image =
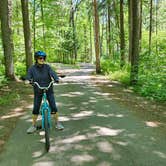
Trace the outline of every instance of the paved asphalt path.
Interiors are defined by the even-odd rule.
[[[100,88],[94,85],[90,78],[89,73],[94,70],[92,66],[86,66],[82,65],[81,69],[76,70],[64,68],[64,72],[68,75],[63,79],[63,83],[55,86],[55,94],[60,114],[60,119],[65,127],[64,131],[58,131],[52,128],[51,133],[51,146],[50,150],[47,154],[44,149],[44,136],[42,131],[39,131],[34,134],[26,134],[26,130],[31,123],[31,111],[32,107],[31,103],[25,114],[20,118],[3,152],[0,157],[0,166],[166,166],[166,126],[164,125],[153,126],[148,124],[145,119],[141,119],[136,112],[130,110],[121,104],[121,105],[111,98],[108,93],[104,93]]]

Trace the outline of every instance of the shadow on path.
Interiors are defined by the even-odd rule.
[[[31,118],[30,109],[25,115],[21,117],[7,145],[4,153],[0,157],[0,166],[46,166],[44,165],[52,166],[73,166],[77,165],[82,166],[166,166],[166,143],[165,126],[151,127],[146,124],[145,121],[140,119],[135,112],[130,111],[128,108],[118,103],[118,101],[113,100],[109,93],[103,91],[89,82],[89,74],[87,74],[88,78],[81,80],[86,75],[86,70],[82,73],[80,70],[74,72],[69,74],[70,78],[67,76],[62,84],[55,86],[55,94],[60,114],[60,119],[66,128],[62,131],[56,131],[53,127],[51,131],[51,146],[49,154],[44,152],[44,137],[41,131],[31,135],[26,135],[26,129],[30,124]]]

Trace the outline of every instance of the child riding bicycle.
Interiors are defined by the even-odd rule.
[[[59,79],[57,75],[51,68],[48,64],[45,64],[46,56],[47,56],[45,52],[41,51],[38,51],[34,53],[35,64],[31,66],[28,70],[28,72],[26,78],[26,83],[30,81],[33,82],[38,82],[39,85],[43,87],[47,87],[52,80],[53,79],[57,84],[59,81]],[[37,130],[36,123],[39,112],[43,94],[43,91],[38,88],[38,87],[34,85],[33,87],[34,93],[34,101],[32,115],[32,125],[27,129],[27,133],[32,133],[36,131]],[[46,93],[49,104],[51,109],[51,113],[55,115],[54,116],[56,123],[56,128],[60,130],[64,129],[63,125],[59,122],[58,117],[58,111],[54,97],[53,86],[51,86]]]

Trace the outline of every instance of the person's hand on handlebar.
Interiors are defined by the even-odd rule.
[[[58,79],[53,81],[55,82],[53,83],[57,83],[57,84],[61,81]]]
[[[23,82],[27,85],[28,84],[32,84],[32,81],[30,80],[26,80]]]
[[[59,78],[58,80],[55,80],[55,83],[59,84],[57,83],[63,83],[63,79]]]
[[[25,80],[24,83],[26,84],[30,84],[30,81],[29,80]]]

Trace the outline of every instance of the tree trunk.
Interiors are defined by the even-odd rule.
[[[45,53],[46,51],[46,43],[45,30],[44,19],[44,15],[43,4],[43,0],[40,0],[41,8],[41,14],[42,26],[43,40],[43,46]]]
[[[29,19],[28,4],[28,0],[21,0],[22,10],[23,25],[24,35],[25,48],[26,58],[26,65],[27,71],[28,69],[32,64],[32,52],[31,37],[30,28]]]
[[[150,19],[149,32],[149,56],[151,53],[151,46],[152,32],[152,19],[153,5],[153,0],[151,0],[150,3]]]
[[[142,42],[142,8],[143,0],[140,0],[140,51],[141,53],[141,49],[142,45],[141,47],[142,43],[141,40]]]
[[[120,38],[120,18],[119,14],[120,16],[119,11],[119,3],[121,3],[115,0],[113,0],[113,9],[115,14],[115,18],[116,28],[119,30],[117,32]],[[112,50],[113,57],[117,58],[115,56],[114,57],[115,51],[119,52],[120,44],[119,45],[119,41],[120,40],[116,39],[116,42],[113,47],[113,52]],[[114,32],[111,33],[114,34]],[[116,51],[115,49],[116,46]]]
[[[90,21],[89,27],[89,31],[90,31],[89,35],[90,45],[90,61],[93,62],[92,51],[92,24],[90,19],[89,23]]]
[[[123,6],[123,0],[120,0],[120,49],[121,59],[121,63],[120,64],[121,68],[124,66],[125,62],[125,40],[124,25],[124,21]]]
[[[94,12],[94,26],[95,36],[94,34],[95,40],[95,47],[96,61],[96,73],[100,73],[101,72],[100,65],[100,51],[99,42],[100,44],[99,39],[99,19],[97,7],[97,1],[95,0],[93,0]]]
[[[107,3],[107,18],[108,32],[108,40],[107,38],[108,46],[108,53],[110,57],[112,57],[111,54],[111,20],[110,22],[111,13],[110,4],[111,6],[110,1],[111,0],[108,0]]]
[[[102,57],[104,54],[104,46],[103,48],[104,44],[104,27],[105,17],[103,13],[102,20],[101,30],[100,43],[100,56]],[[104,14],[104,11],[103,12]]]
[[[131,11],[132,13],[131,9],[132,11],[131,4],[131,0],[128,0],[128,17],[129,31],[129,50],[128,61],[131,62],[132,50],[132,18]]]
[[[71,0],[71,4],[70,19],[70,25],[72,26],[73,34],[74,49],[74,61],[78,60],[77,59],[77,52],[76,37],[76,29],[74,17],[75,11],[74,7],[73,0]]]
[[[84,61],[86,62],[88,60],[87,49],[87,29],[86,24],[83,25],[84,31]]]
[[[156,20],[154,21],[156,21],[155,25],[156,29],[156,54],[158,55],[159,54],[158,45],[157,37],[158,35],[158,3],[160,2],[156,2]]]
[[[132,44],[132,48],[131,46],[128,47],[131,47],[131,66],[130,81],[131,85],[133,85],[137,84],[138,78],[139,59],[139,49],[140,51],[139,47],[140,31],[140,3],[139,5],[140,1],[138,0],[133,0],[135,1],[130,1],[131,13],[131,17],[132,21],[131,21],[132,23],[130,31],[131,29],[132,31],[132,42],[131,40]]]
[[[13,60],[14,52],[13,39],[12,34],[12,30],[11,26],[12,26],[11,20],[12,14],[12,0],[0,0],[0,15],[1,21],[2,39],[4,53],[5,67],[5,76],[10,79],[13,80],[15,80],[14,69]]]
[[[36,0],[33,0],[33,50],[34,54],[36,50],[35,51],[36,47],[36,18],[35,20],[36,12]]]

